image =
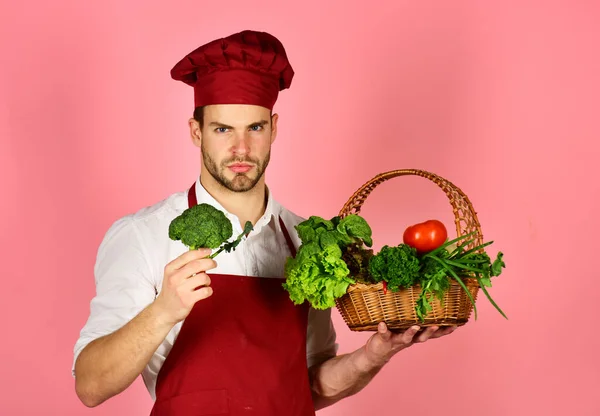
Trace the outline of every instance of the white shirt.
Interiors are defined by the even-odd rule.
[[[74,347],[73,374],[76,359],[83,348],[94,339],[111,333],[123,326],[154,300],[161,289],[165,265],[189,249],[179,241],[173,241],[168,236],[169,223],[188,207],[187,191],[176,193],[157,203],[116,220],[109,229],[99,247],[94,270],[96,293],[90,304],[90,314]],[[254,227],[254,231],[231,252],[221,252],[216,259],[217,267],[207,273],[213,273],[268,277],[282,277],[286,258],[291,255],[279,223],[280,216],[283,220],[296,248],[302,243],[293,227],[304,220],[279,204],[268,191],[268,200],[265,213]],[[310,308],[307,332],[307,359],[309,367],[336,355],[338,348],[330,310],[317,310]],[[152,398],[155,399],[155,388],[157,375],[171,348],[181,327],[182,321],[172,329],[153,355],[142,373],[143,380]],[[224,209],[203,187],[198,177],[195,186],[198,203],[207,203],[224,212],[233,225],[233,237],[243,232],[239,219]]]

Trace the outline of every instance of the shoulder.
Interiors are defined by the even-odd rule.
[[[169,222],[184,211],[187,206],[187,192],[176,192],[153,204],[143,207],[134,212],[122,216],[112,221],[100,242],[97,251],[95,267],[96,282],[102,280],[116,272],[120,273],[125,270],[140,272],[144,271],[145,278],[155,281],[159,278],[160,272],[164,266],[162,262],[166,261],[164,257],[169,254],[169,249],[173,243],[168,237]]]
[[[181,214],[187,207],[187,192],[176,192],[157,202],[139,209],[136,211],[123,215],[112,221],[105,233],[103,240],[100,246],[100,252],[110,246],[117,246],[125,244],[131,244],[135,242],[139,244],[143,241],[147,244],[161,235],[165,235],[165,230],[167,230],[172,219]]]
[[[181,191],[172,194],[161,200],[151,205],[144,207],[129,215],[132,221],[139,223],[143,223],[149,221],[166,218],[171,219],[182,213],[187,207],[187,192]]]
[[[276,203],[279,211],[279,215],[285,223],[289,226],[295,226],[302,222],[306,220],[306,218],[299,215],[284,206],[279,203]]]
[[[153,204],[141,208],[134,212],[129,213],[122,216],[113,221],[109,231],[135,227],[141,228],[156,225],[162,222],[169,222],[174,218],[182,213],[187,207],[187,192],[176,192]]]

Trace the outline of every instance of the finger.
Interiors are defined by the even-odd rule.
[[[385,323],[386,322],[380,322],[378,325],[377,329],[378,335],[385,341],[389,341],[392,336],[393,335],[391,331],[390,331]]]
[[[170,285],[176,287],[178,286],[187,279],[191,277],[216,267],[216,262],[212,259],[208,259],[204,258],[194,260],[185,265],[185,266],[169,276],[168,277],[168,281]]]
[[[194,291],[191,295],[192,301],[195,303],[201,300],[203,300],[213,295],[213,288],[209,286],[205,286],[207,287],[202,287]]]
[[[395,335],[393,341],[394,344],[409,344],[413,342],[413,339],[420,329],[420,327],[415,325],[404,331]]]
[[[192,277],[187,278],[181,285],[181,290],[186,291],[193,291],[197,290],[202,287],[210,286],[211,280],[209,276],[205,273],[200,273]]]
[[[191,261],[207,257],[212,253],[212,250],[208,248],[202,248],[195,250],[189,250],[181,255],[174,259],[166,265],[165,269],[169,272],[173,272],[180,269],[186,265]]]
[[[181,275],[183,280],[184,279],[200,273],[216,268],[217,264],[215,260],[206,258],[201,259],[197,259],[190,262],[180,269],[177,273]]]
[[[445,327],[441,328],[432,335],[431,338],[432,339],[438,338],[443,336],[448,335],[454,332],[457,328],[457,326],[453,326],[449,327]]]
[[[434,335],[439,328],[438,326],[432,326],[427,328],[423,331],[423,332],[416,337],[414,342],[424,342]]]

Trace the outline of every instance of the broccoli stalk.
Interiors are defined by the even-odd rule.
[[[234,241],[226,241],[231,238],[233,234],[233,228],[231,223],[224,213],[211,205],[205,203],[196,205],[187,209],[177,217],[172,220],[169,227],[169,238],[175,241],[180,241],[191,250],[202,248],[220,249],[208,257],[213,258],[223,251],[232,252],[241,241],[242,237],[252,231],[253,227],[251,222],[247,221],[243,231]]]
[[[247,221],[244,228],[243,232],[234,240],[230,242],[223,244],[219,250],[209,256],[212,259],[217,256],[220,252],[224,251],[229,252],[233,251],[241,241],[242,237],[248,234],[253,230],[253,226],[251,222]]]

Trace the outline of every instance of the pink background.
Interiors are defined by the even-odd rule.
[[[72,350],[94,293],[93,265],[98,244],[113,220],[187,187],[198,173],[199,154],[189,141],[186,122],[192,111],[191,89],[170,79],[169,70],[182,56],[205,41],[246,28],[270,31],[284,41],[297,74],[291,90],[283,92],[276,109],[282,118],[267,180],[279,200],[301,215],[334,216],[353,191],[377,173],[398,168],[418,168],[436,172],[460,186],[472,200],[492,249],[504,251],[507,267],[490,292],[511,319],[506,322],[482,296],[479,318],[447,338],[416,346],[398,355],[364,391],[319,414],[326,415],[598,415],[600,405],[594,397],[600,389],[599,337],[596,326],[599,283],[598,248],[600,190],[597,172],[600,131],[600,7],[593,1],[428,1],[344,2],[343,8],[322,0],[234,2],[151,1],[95,1],[3,2],[0,12],[0,144],[2,281],[0,313],[2,321],[0,407],[1,415],[147,415],[152,404],[140,380],[127,391],[96,409],[87,409],[76,399],[71,371]],[[452,214],[444,195],[432,184],[419,178],[400,178],[381,185],[367,202],[363,213],[373,226],[377,246],[398,243],[406,225],[432,217],[443,219],[451,228]],[[342,352],[352,351],[366,341],[368,334],[350,332],[334,311]]]

